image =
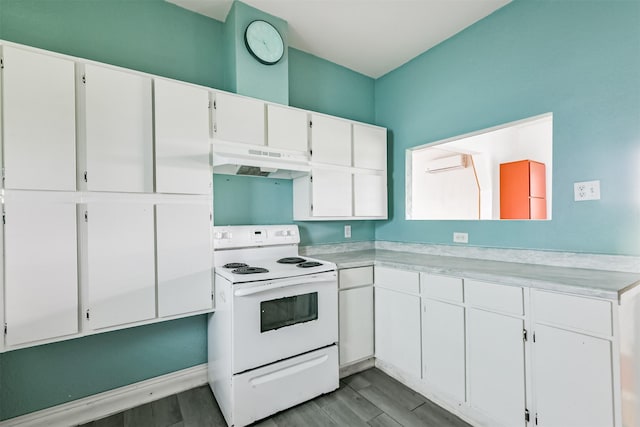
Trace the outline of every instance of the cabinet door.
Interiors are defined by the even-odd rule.
[[[257,145],[265,145],[265,106],[264,102],[257,100],[224,93],[215,93],[215,129],[214,138],[224,141],[242,143]]]
[[[149,204],[105,203],[89,203],[87,210],[87,305],[89,316],[85,315],[87,327],[94,330],[148,319],[155,317],[155,283],[153,206]]]
[[[158,279],[158,316],[163,317],[209,309],[213,306],[211,294],[212,288],[212,253],[210,235],[211,230],[210,207],[206,205],[186,205],[168,204],[156,206],[157,269]]]
[[[5,281],[6,321],[7,325],[6,344],[10,346],[78,333],[78,292],[77,269],[76,208],[74,203],[54,200],[6,200],[5,205],[6,218],[5,233]]]
[[[375,357],[400,369],[405,373],[415,378],[421,378],[421,372],[420,297],[375,287]]]
[[[311,159],[315,162],[346,166],[351,166],[351,123],[345,120],[323,116],[312,115],[311,140],[312,154]]]
[[[267,105],[268,131],[267,145],[271,147],[295,151],[308,152],[308,123],[307,112],[290,108],[273,105]]]
[[[344,365],[373,356],[374,350],[374,340],[373,295],[373,286],[345,290],[339,292],[339,336],[340,366]]]
[[[5,188],[41,190],[63,190],[72,191],[76,189],[76,143],[75,76],[74,63],[67,60],[5,46],[2,48],[3,62],[2,78],[3,128],[3,149],[5,176]]]
[[[86,171],[86,189],[90,191],[153,192],[152,125],[152,87],[151,78],[85,63],[79,70],[83,77],[79,92],[79,151],[85,164],[79,164],[79,179],[85,180]]]
[[[612,350],[610,341],[547,326],[536,325],[534,349],[534,366],[533,370],[536,410],[539,426],[548,427],[603,427],[614,426],[612,363]]]
[[[210,163],[209,118],[209,95],[207,90],[165,80],[154,80],[155,142],[156,192],[161,193],[196,194],[210,194],[212,185],[212,175]]]
[[[353,167],[380,170],[387,170],[387,148],[386,129],[377,127],[353,124]]]
[[[352,189],[351,174],[345,171],[331,170],[321,170],[315,169],[312,174],[312,197],[311,199],[313,216],[342,217],[348,217],[352,215]]]
[[[373,217],[387,217],[387,195],[386,176],[380,175],[354,174],[353,179],[354,186],[353,190],[354,208],[354,216]]]
[[[459,306],[423,298],[422,333],[423,379],[435,388],[452,397],[459,402],[465,402],[465,343],[464,308]]]
[[[467,329],[468,333],[468,374],[469,402],[471,406],[479,410],[501,425],[512,427],[525,425],[524,415],[525,411],[525,368],[523,334],[524,320],[476,309],[468,309]]]

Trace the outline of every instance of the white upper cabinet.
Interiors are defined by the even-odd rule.
[[[382,170],[387,170],[387,144],[386,129],[382,128],[354,123],[353,128],[353,166],[359,168]]]
[[[78,324],[78,290],[77,267],[76,214],[75,202],[54,195],[26,200],[7,197],[4,206],[6,217],[4,249],[5,254],[6,342],[7,346],[13,346],[75,334],[79,331]]]
[[[82,184],[81,188],[91,191],[144,192],[149,193],[153,191],[153,169],[152,86],[151,78],[127,72],[90,64],[78,64],[78,114],[79,142],[78,181]]]
[[[155,318],[155,256],[154,233],[154,212],[153,205],[145,203],[106,203],[89,203],[84,218],[86,241],[86,284],[87,288],[86,309],[83,315],[86,327],[93,330]]]
[[[308,115],[305,111],[271,104],[267,106],[267,127],[268,131],[267,144],[270,147],[287,150],[306,152],[308,149]]]
[[[321,115],[312,114],[311,117],[311,161],[319,163],[323,163],[342,166],[351,166],[351,156],[352,152],[351,139],[351,122],[344,120]]]
[[[76,124],[74,62],[68,60],[3,45],[2,49],[3,67],[2,73],[3,133],[3,164],[5,172],[5,188],[16,189],[47,190],[63,190],[72,191],[76,189]]]
[[[196,194],[209,194],[212,186],[212,175],[210,163],[209,124],[209,92],[203,89],[157,78],[154,82],[155,137],[156,193]]]
[[[354,216],[359,217],[387,217],[387,194],[386,175],[378,174],[353,174],[353,194]]]
[[[352,215],[352,178],[349,172],[334,170],[315,169],[313,172],[311,186],[312,184],[312,215],[323,217],[348,217]]]
[[[265,145],[265,103],[259,100],[221,92],[214,92],[214,108],[213,112],[214,118],[214,138],[222,141],[258,145]]]
[[[210,236],[211,230],[211,207],[207,205],[169,204],[156,205],[157,266],[158,298],[158,316],[163,317],[211,309],[212,305],[212,252]]]

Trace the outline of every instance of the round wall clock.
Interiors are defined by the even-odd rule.
[[[272,65],[277,63],[284,55],[284,42],[281,35],[273,25],[263,20],[254,20],[247,27],[244,34],[245,44],[249,52],[261,63],[267,65]]]

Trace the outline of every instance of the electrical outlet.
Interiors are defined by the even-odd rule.
[[[453,242],[456,243],[468,243],[468,233],[456,232],[454,232],[453,235]]]
[[[574,183],[574,201],[599,200],[600,198],[600,180],[593,180],[595,181],[578,182]]]
[[[345,225],[344,228],[344,237],[347,238],[351,238],[351,226],[349,225]]]

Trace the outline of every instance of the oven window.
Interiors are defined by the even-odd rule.
[[[260,302],[261,312],[261,332],[264,332],[276,329],[314,320],[318,319],[318,292],[311,293],[267,301]]]

